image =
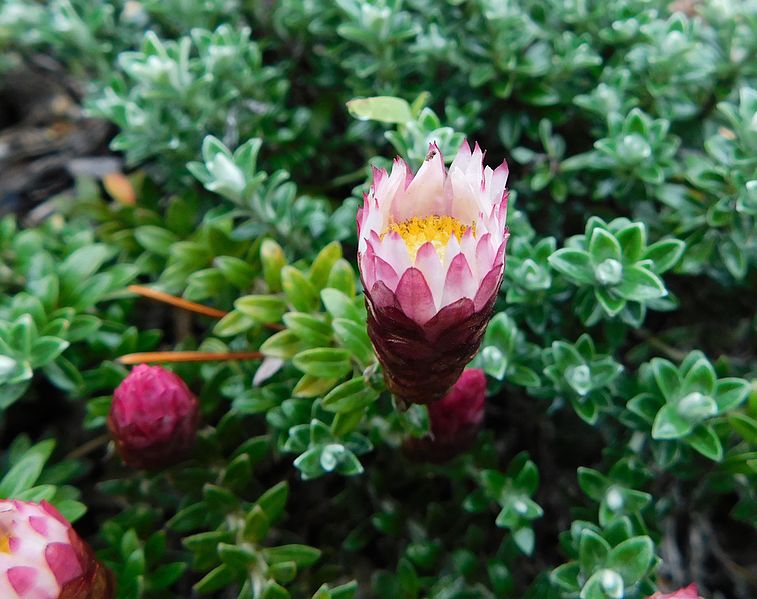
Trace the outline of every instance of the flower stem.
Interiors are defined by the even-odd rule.
[[[116,360],[120,363],[127,365],[146,363],[197,362],[214,361],[253,360],[258,360],[264,358],[261,352],[213,352],[191,351],[164,351],[162,352],[146,352],[134,353],[121,356]]]
[[[138,295],[166,303],[180,308],[189,311],[220,319],[227,315],[227,312],[180,298],[142,285],[129,285],[128,290]]]

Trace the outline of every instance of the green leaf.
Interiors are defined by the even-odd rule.
[[[31,351],[29,355],[30,364],[32,368],[38,368],[56,359],[69,345],[68,341],[56,337],[46,336],[37,338],[33,343]]]
[[[321,290],[327,285],[331,271],[336,263],[342,256],[342,248],[340,243],[334,241],[325,246],[318,254],[312,263],[309,274],[310,280],[317,290]]]
[[[213,259],[213,264],[223,275],[229,282],[239,289],[245,290],[250,287],[255,276],[255,270],[245,261],[239,258],[231,256],[220,256]]]
[[[653,425],[652,432],[653,439],[674,439],[682,437],[690,433],[693,427],[692,423],[681,416],[674,405],[670,404],[665,404],[658,412]]]
[[[321,298],[326,309],[333,318],[342,318],[354,321],[358,323],[364,322],[364,319],[352,299],[343,292],[336,289],[327,288],[321,291]]]
[[[632,265],[624,268],[622,281],[615,287],[616,293],[626,300],[644,302],[653,299],[661,298],[667,295],[667,291],[661,279],[650,271],[638,265]]]
[[[593,285],[595,280],[591,257],[586,251],[569,248],[564,248],[557,251],[548,258],[549,264],[556,270],[572,280],[580,284]]]
[[[734,413],[728,416],[728,420],[734,430],[745,440],[750,444],[757,447],[757,421],[746,414],[740,413]]]
[[[580,587],[578,582],[580,573],[580,565],[576,562],[569,562],[557,567],[551,572],[550,577],[555,583],[563,589],[569,592],[578,592]]]
[[[16,462],[0,481],[0,498],[12,498],[28,488],[32,487],[39,477],[46,462],[49,458],[55,446],[55,440],[51,439],[40,442],[30,448],[17,463]]]
[[[286,259],[284,251],[278,243],[270,239],[264,239],[261,244],[260,251],[261,261],[263,268],[263,276],[271,292],[277,292],[281,290],[281,273],[282,269],[286,264]]]
[[[327,378],[340,378],[352,370],[350,358],[350,353],[346,350],[339,348],[316,348],[303,351],[294,356],[292,363],[300,370],[305,373],[316,377]]]
[[[709,361],[705,358],[701,358],[693,364],[684,377],[680,394],[685,395],[696,392],[709,396],[714,393],[716,377],[715,371]]]
[[[291,266],[284,266],[281,271],[281,280],[283,289],[291,305],[297,310],[303,312],[311,312],[318,306],[318,291],[306,276],[296,268]]]
[[[335,318],[332,323],[333,330],[338,342],[346,349],[350,351],[361,364],[366,366],[375,361],[374,351],[367,333],[365,324],[342,318]]]
[[[259,505],[255,505],[248,513],[245,518],[245,524],[242,533],[244,538],[252,542],[258,543],[264,539],[268,532],[271,523],[264,511]]]
[[[661,274],[671,269],[677,264],[684,252],[686,245],[684,242],[677,239],[663,239],[649,246],[644,253],[643,258],[653,262],[652,270],[657,274]]]
[[[608,558],[607,565],[621,576],[626,586],[631,586],[637,583],[645,574],[648,570],[654,557],[654,544],[648,536],[637,536],[622,542],[611,550]]]
[[[275,522],[282,516],[288,497],[289,488],[287,481],[281,481],[269,489],[259,497],[256,503],[264,512],[270,522]]]
[[[68,256],[60,266],[58,272],[60,279],[68,286],[74,286],[84,281],[93,275],[112,254],[113,250],[104,244],[93,244],[78,249]]]
[[[260,352],[269,357],[287,360],[293,357],[302,350],[303,345],[298,336],[290,330],[285,330],[277,333],[268,338],[260,347]]]
[[[719,438],[713,427],[706,425],[699,425],[685,440],[690,446],[701,454],[710,459],[717,462],[721,461],[723,457],[723,448]]]
[[[579,562],[583,571],[588,572],[593,572],[598,568],[604,565],[608,557],[610,550],[610,546],[600,535],[589,529],[585,529],[581,535],[579,543]]]
[[[350,412],[363,409],[375,401],[378,397],[378,392],[367,384],[367,382],[361,377],[356,377],[337,386],[324,397],[322,404],[325,410],[339,413]]]
[[[192,587],[195,591],[202,594],[207,594],[224,588],[232,584],[236,580],[237,576],[234,570],[224,564],[217,567],[210,572]]]
[[[589,468],[583,467],[578,467],[578,483],[583,492],[590,498],[596,501],[601,501],[604,496],[606,490],[609,483],[607,479],[598,472]]]
[[[175,234],[163,228],[152,225],[144,225],[134,229],[134,236],[138,243],[147,250],[160,256],[168,256],[170,252],[171,246],[179,240]]]
[[[296,563],[298,567],[306,567],[315,563],[321,557],[321,552],[319,549],[305,545],[297,544],[291,544],[268,548],[263,548],[263,554],[266,560],[270,564],[274,564],[284,562],[292,562]]]
[[[312,346],[326,346],[331,345],[332,327],[328,323],[313,315],[301,312],[290,312],[283,315],[283,320],[286,326],[299,338],[304,342]]]
[[[671,402],[678,398],[680,386],[682,382],[678,371],[670,362],[661,358],[653,358],[650,365],[654,378],[662,394],[666,401]]]
[[[725,413],[741,405],[749,396],[751,389],[749,382],[743,379],[735,378],[724,378],[717,381],[715,387],[714,395],[718,408],[719,413]]]
[[[593,229],[589,243],[588,250],[595,265],[607,260],[614,260],[620,262],[622,261],[622,253],[620,244],[616,238],[609,232],[602,228],[598,228]]]
[[[235,308],[244,315],[259,323],[265,324],[278,322],[287,310],[286,302],[280,297],[268,295],[247,295],[236,300],[234,304]]]
[[[623,260],[627,263],[634,263],[640,259],[644,248],[646,244],[646,226],[642,223],[636,222],[625,227],[616,234],[616,238],[620,245],[622,250]]]
[[[412,120],[412,114],[409,103],[401,98],[389,96],[374,96],[376,97],[363,98],[350,100],[346,104],[350,115],[360,120],[373,120],[386,123],[404,124]]]

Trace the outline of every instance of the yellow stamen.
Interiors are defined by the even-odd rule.
[[[10,553],[10,536],[7,534],[0,534],[0,553]]]
[[[411,258],[414,261],[421,246],[428,242],[432,243],[442,259],[447,245],[453,234],[459,242],[465,233],[470,229],[475,233],[475,222],[471,225],[467,225],[450,216],[431,215],[426,217],[416,217],[397,223],[391,223],[381,237],[391,231],[397,232],[404,240]]]

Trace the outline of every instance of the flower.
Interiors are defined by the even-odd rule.
[[[434,438],[441,441],[457,439],[462,436],[469,437],[472,432],[474,437],[483,422],[486,391],[486,378],[483,369],[469,369],[464,371],[458,380],[443,398],[429,406],[430,429]]]
[[[443,462],[469,449],[476,437],[483,423],[486,391],[486,378],[483,369],[469,369],[464,371],[458,380],[443,398],[429,405],[430,436],[419,439],[408,439],[404,446],[406,453],[415,458],[435,462]]]
[[[114,586],[110,572],[97,561],[91,549],[76,533],[69,522],[51,505],[45,501],[37,503],[14,500],[0,500],[0,596],[4,599],[111,599],[114,595]]]
[[[440,399],[455,382],[478,349],[504,274],[506,244],[508,236],[506,221],[508,168],[504,162],[495,170],[483,166],[483,153],[477,144],[472,152],[464,141],[448,171],[436,143],[431,145],[427,157],[415,177],[401,158],[395,159],[390,176],[385,170],[374,169],[372,185],[357,216],[359,232],[358,259],[368,310],[368,332],[383,368],[388,387],[402,403],[429,403]]]
[[[664,594],[659,591],[646,599],[699,599],[698,587],[694,582],[688,586],[671,593]]]
[[[110,411],[108,423],[119,453],[126,464],[136,468],[154,468],[173,464],[186,456],[194,443],[199,417],[199,408],[197,400],[182,379],[175,374],[159,366],[149,366],[142,364],[135,367],[116,389]]]

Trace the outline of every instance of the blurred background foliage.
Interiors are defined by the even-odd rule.
[[[209,596],[270,599],[279,597],[636,598],[696,580],[705,596],[745,598],[757,595],[757,358],[757,3],[753,0],[122,0],[1,0],[0,5],[0,202],[0,402],[3,445],[0,495],[53,501],[87,535],[119,577],[118,598]],[[444,465],[419,464],[401,453],[402,440],[428,432],[426,409],[393,410],[365,332],[365,311],[355,266],[355,210],[369,184],[370,165],[386,167],[397,153],[417,168],[433,140],[450,159],[464,138],[480,142],[491,165],[507,158],[511,168],[510,240],[505,284],[476,364],[489,375],[486,427],[472,451]],[[103,427],[113,389],[126,373],[117,356],[155,349],[262,350],[265,360],[175,367],[202,400],[203,424],[194,459],[148,477],[120,466],[104,449]],[[229,312],[217,322],[135,299],[125,288],[136,281]]]

